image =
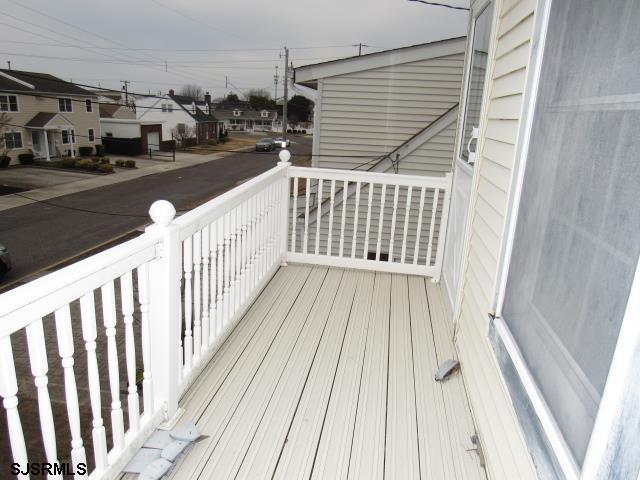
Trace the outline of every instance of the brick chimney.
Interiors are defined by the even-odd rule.
[[[175,92],[173,91],[175,90],[171,89],[169,91],[169,95],[172,96],[173,96]]]
[[[211,96],[209,92],[206,92],[204,96],[205,103],[207,104],[208,114],[211,114],[212,110],[211,103]]]

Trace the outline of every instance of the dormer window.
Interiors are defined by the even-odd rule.
[[[162,112],[166,112],[168,111],[167,106],[167,104],[166,103],[162,103],[161,106]]]
[[[168,112],[173,112],[173,104],[168,102],[167,107]]]
[[[261,117],[264,118],[268,118],[269,114],[269,112],[267,111],[262,111],[261,113]]]
[[[235,110],[234,109],[233,114],[235,117],[239,117],[241,115],[241,111],[237,110]]]

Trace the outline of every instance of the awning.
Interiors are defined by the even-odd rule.
[[[46,129],[48,130],[65,129],[73,127],[73,124],[59,114],[50,112],[38,112],[30,121],[25,124],[25,128],[38,129]]]

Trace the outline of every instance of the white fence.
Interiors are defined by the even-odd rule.
[[[169,420],[176,414],[180,397],[283,261],[291,261],[439,276],[443,243],[437,240],[440,229],[444,232],[451,178],[428,178],[290,167],[286,150],[280,163],[274,168],[176,219],[172,204],[159,200],[149,210],[154,223],[139,237],[0,295],[0,386],[13,461],[25,466],[28,461],[87,465],[91,478],[114,478],[148,436],[164,420]],[[51,406],[50,379],[59,379],[64,391],[65,413]],[[39,424],[19,413],[21,408],[38,410]]]

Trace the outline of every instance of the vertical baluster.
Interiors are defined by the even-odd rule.
[[[26,326],[27,342],[31,367],[31,371],[34,377],[34,382],[37,389],[39,417],[43,441],[47,463],[54,464],[58,463],[54,422],[48,388],[48,365],[42,320],[40,319]],[[63,478],[59,475],[49,478]]]
[[[217,336],[216,325],[217,307],[216,309],[217,291],[217,279],[218,275],[217,268],[217,219],[209,226],[209,246],[211,258],[210,265],[211,270],[210,277],[210,292],[209,329],[209,344],[212,345]]]
[[[209,302],[209,265],[210,247],[209,234],[210,228],[207,224],[201,231],[202,258],[203,262],[202,269],[202,322],[201,326],[202,330],[201,341],[201,351],[203,352],[207,350],[209,345],[209,311],[210,307]]]
[[[411,203],[412,195],[412,186],[408,186],[407,197],[405,207],[405,217],[403,233],[403,240],[402,245],[401,258],[400,262],[404,264],[405,263],[407,244],[407,240],[409,221]]]
[[[235,261],[234,282],[234,312],[237,312],[241,303],[241,296],[242,292],[241,287],[241,276],[242,254],[242,219],[241,215],[242,211],[242,203],[234,209],[235,225],[236,249],[236,253],[234,257]]]
[[[367,208],[367,212],[365,232],[364,246],[363,255],[363,259],[368,259],[368,253],[370,233],[370,227],[372,211],[373,199],[374,184],[369,182],[369,188]]]
[[[269,224],[270,232],[270,253],[269,257],[268,268],[271,268],[276,261],[278,256],[277,241],[277,231],[276,212],[278,212],[277,207],[277,202],[278,184],[273,184],[269,186],[270,198]],[[309,188],[308,184],[307,188]]]
[[[193,310],[192,275],[192,253],[193,237],[189,236],[183,242],[183,259],[184,281],[184,320],[185,326],[183,343],[184,349],[184,375],[188,375],[192,368],[193,352],[193,339],[192,332]]]
[[[237,261],[237,207],[229,213],[230,223],[231,246],[230,255],[230,288],[229,311],[229,318],[231,318],[235,311],[235,302],[237,295],[236,287],[237,287],[236,273]]]
[[[225,223],[224,217],[220,217],[216,222],[217,262],[217,289],[216,312],[216,337],[220,335],[223,327],[224,311],[223,303],[224,299],[224,221]]]
[[[334,215],[335,193],[335,180],[331,180],[330,189],[330,201],[329,222],[329,226],[327,242],[327,256],[331,256],[332,244],[332,236]]]
[[[395,238],[395,231],[397,214],[397,210],[399,191],[399,185],[395,185],[394,194],[393,204],[392,217],[390,237],[389,250],[388,257],[388,261],[390,264],[393,260],[393,253]]]
[[[259,194],[260,204],[260,213],[258,223],[259,234],[258,236],[259,240],[259,244],[258,279],[262,279],[265,269],[265,244],[266,240],[265,217],[266,212],[265,209],[265,192],[261,191]]]
[[[259,196],[255,195],[253,199],[252,232],[252,280],[253,278],[252,288],[256,286],[258,282],[258,258],[259,246],[258,227],[259,213],[260,207]]]
[[[63,307],[55,311],[55,320],[59,354],[62,360],[62,364],[64,373],[65,389],[65,399],[67,408],[71,437],[71,459],[75,469],[78,464],[82,463],[86,465],[86,457],[81,434],[79,407],[76,382],[74,372],[74,348],[70,310],[68,304]],[[120,410],[120,419],[122,419],[122,410]]]
[[[426,262],[425,261],[426,266],[431,266],[431,255],[433,243],[433,239],[435,226],[436,215],[438,204],[439,194],[439,190],[437,187],[434,192],[434,196],[432,204],[432,212],[430,225],[429,232],[429,238],[427,251]]]
[[[113,447],[115,451],[121,451],[124,447],[124,426],[123,413],[119,393],[120,386],[118,357],[116,341],[116,327],[117,323],[116,316],[115,295],[113,282],[111,281],[101,287],[102,304],[103,312],[103,320],[107,341],[109,383],[112,402],[111,403],[111,419],[112,425]]]
[[[425,194],[425,187],[421,187],[421,191],[419,205],[418,221],[417,223],[416,236],[414,248],[413,262],[414,266],[417,263],[419,251],[422,222],[424,208]]]
[[[355,258],[357,239],[357,235],[359,219],[359,205],[360,201],[361,183],[356,181],[356,189],[355,204],[354,215],[353,232],[351,250],[351,258]]]
[[[129,429],[133,432],[137,432],[139,428],[139,401],[136,382],[136,357],[133,324],[134,303],[133,290],[132,272],[128,272],[120,277],[122,313],[124,317],[125,331],[125,355],[128,383],[128,407]]]
[[[254,224],[254,213],[255,197],[253,196],[247,201],[247,268],[247,290],[252,292],[254,281],[254,239],[253,241],[254,232],[253,228]]]
[[[343,253],[345,237],[345,226],[347,206],[348,196],[348,181],[345,180],[343,183],[342,209],[341,222],[341,226],[339,246],[339,256],[342,257]]]
[[[381,192],[380,209],[378,227],[378,233],[375,259],[379,262],[381,250],[382,230],[383,232],[384,214],[385,203],[386,191],[386,184],[381,184]]]
[[[92,437],[95,461],[97,470],[103,470],[107,468],[108,464],[107,454],[106,433],[102,416],[101,405],[101,393],[98,364],[96,353],[97,325],[96,327],[94,292],[92,291],[80,298],[82,330],[83,338],[87,355],[87,371],[91,406],[93,419],[92,424]]]
[[[318,190],[316,198],[317,203],[316,226],[315,251],[315,255],[319,255],[319,251],[321,230],[320,230],[322,218],[322,202],[323,184],[323,180],[319,178],[318,185]]]
[[[12,453],[13,461],[24,468],[27,465],[28,461],[23,431],[18,410],[18,397],[17,399],[18,385],[15,371],[14,360],[10,337],[8,336],[0,338],[0,374],[0,395],[3,399],[3,403],[6,413],[9,438]],[[19,478],[29,478],[29,475],[19,475]]]
[[[183,261],[178,261],[180,267],[179,269],[180,275],[177,281],[177,291],[180,296],[177,301],[178,319],[178,330],[180,333],[177,338],[178,346],[178,363],[179,367],[177,371],[177,380],[179,384],[182,384],[184,369],[184,349],[183,338],[184,324],[183,317],[184,307],[182,295],[183,277]],[[182,254],[182,246],[179,246],[180,250],[180,254]]]
[[[193,267],[194,272],[193,277],[193,303],[194,307],[193,326],[193,366],[197,365],[199,361],[202,341],[202,323],[202,295],[201,280],[202,242],[201,230],[194,232],[192,239]]]
[[[137,269],[138,275],[138,296],[141,314],[141,342],[143,366],[143,391],[144,413],[148,415],[153,415],[154,394],[153,389],[153,382],[151,370],[151,357],[149,307],[149,263],[144,263]]]
[[[296,252],[296,231],[297,209],[298,185],[298,177],[294,177],[293,188],[292,218],[291,237],[291,252]]]
[[[240,220],[241,242],[240,269],[240,281],[239,283],[240,287],[239,304],[243,305],[247,294],[247,277],[246,279],[247,269],[247,215],[248,201],[244,201],[240,206]]]
[[[224,282],[223,305],[223,327],[227,325],[230,317],[230,307],[229,303],[230,295],[231,255],[231,233],[230,226],[231,228],[230,212],[224,215]]]
[[[310,197],[310,180],[309,176],[306,180],[306,184],[305,191],[306,189],[305,210],[304,228],[303,247],[303,253],[307,254],[308,238],[309,211]]]

